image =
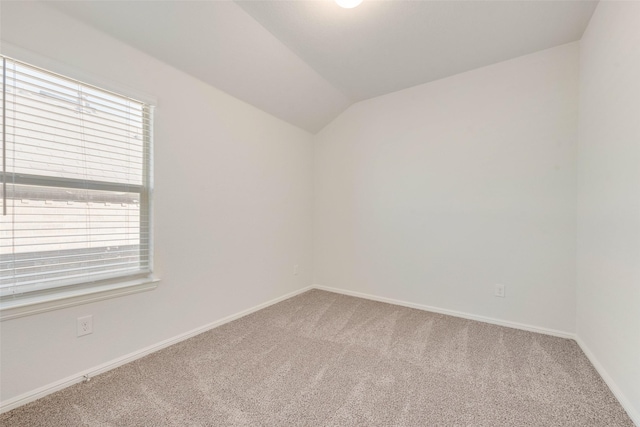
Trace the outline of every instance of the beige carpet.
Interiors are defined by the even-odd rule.
[[[634,426],[574,341],[552,337],[320,291],[313,290],[99,376],[86,384],[79,384],[0,416],[2,426],[432,426]]]

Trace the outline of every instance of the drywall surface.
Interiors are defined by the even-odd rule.
[[[575,326],[575,250],[576,156],[578,105],[578,43],[572,43],[355,104],[314,138],[314,280],[316,284],[572,333]],[[506,298],[494,297],[495,284],[506,285]]]
[[[38,2],[2,2],[1,31],[3,54],[22,52],[21,59],[83,79],[138,91],[157,99],[155,122],[155,271],[161,282],[156,290],[1,322],[1,399],[5,401],[45,385],[309,285],[311,281],[312,154],[311,135],[178,71]],[[93,314],[93,334],[76,339],[76,317]],[[294,264],[299,264],[299,275],[293,276]]]
[[[581,42],[580,77],[580,133],[578,174],[577,334],[616,385],[633,410],[636,423],[640,423],[640,24],[640,3],[606,1],[599,4]]]

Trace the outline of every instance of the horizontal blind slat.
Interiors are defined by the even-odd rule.
[[[47,262],[72,258],[76,259],[93,258],[100,258],[104,256],[109,256],[114,253],[119,254],[148,251],[150,249],[145,245],[136,245],[100,246],[91,248],[67,249],[24,253],[22,254],[16,253],[0,255],[0,263],[3,269],[7,268],[13,263],[42,261]]]
[[[135,157],[143,160],[143,154],[147,153],[147,148],[143,146],[143,150],[131,150],[124,148],[119,148],[112,145],[105,144],[101,144],[91,141],[87,142],[94,145],[106,146],[112,148],[117,148],[125,151],[129,151],[132,153],[121,153],[116,151],[97,148],[93,146],[89,149],[92,151],[97,151],[112,154]],[[7,132],[6,135],[15,138],[24,138],[30,141],[32,140],[53,143],[57,146],[65,146],[77,148],[80,146],[79,145],[57,140],[53,141],[48,138],[42,138],[29,135],[18,134],[14,132]],[[79,141],[85,143],[86,141],[66,136],[62,137],[62,136],[41,131],[35,131],[44,136],[60,138],[71,141]],[[24,145],[25,141],[8,141],[7,144]],[[58,150],[62,152],[73,152],[68,149],[66,150]],[[27,129],[22,129],[14,126],[14,129],[23,130],[29,130]],[[136,154],[140,154],[137,157]]]
[[[7,87],[14,87],[19,88],[18,83],[53,91],[63,97],[72,97],[76,95],[79,87],[87,87],[86,85],[78,82],[71,86],[65,86],[62,84],[63,80],[55,80],[47,79],[46,76],[51,74],[46,72],[41,75],[35,74],[29,74],[19,70],[11,70],[6,74],[7,78]],[[129,105],[135,108],[141,110],[140,116],[144,116],[144,104],[131,98],[123,97],[119,95],[110,99],[105,96],[106,91],[95,91],[88,90],[85,95],[94,97],[100,101],[95,104],[118,111],[126,112]],[[118,102],[114,101],[113,99],[122,99]],[[34,83],[36,82],[41,82],[45,84]],[[102,95],[97,94],[102,92]]]
[[[118,116],[119,121],[114,118],[99,116],[99,121],[89,119],[95,114],[89,113],[83,113],[76,110],[71,110],[67,107],[58,105],[53,102],[49,102],[45,99],[37,99],[19,94],[13,94],[8,98],[7,107],[7,111],[14,114],[20,114],[25,113],[24,109],[30,109],[45,112],[47,116],[52,115],[57,117],[70,119],[70,121],[82,120],[86,124],[110,127],[116,129],[128,131],[135,129],[141,130],[150,121],[145,118],[137,119],[128,115],[124,116]],[[112,123],[111,125],[105,124],[105,122]],[[40,116],[33,113],[32,115]]]
[[[45,126],[53,126],[47,122],[61,123],[70,131],[80,132],[86,134],[89,132],[99,132],[133,140],[142,142],[140,133],[143,131],[143,127],[139,125],[135,126],[128,123],[122,123],[123,127],[118,127],[87,119],[87,115],[80,114],[75,116],[66,115],[54,110],[47,111],[46,109],[28,105],[17,104],[21,109],[7,109],[7,123],[10,124],[14,121],[27,121],[28,118],[33,123]],[[97,134],[90,134],[102,137],[104,135]],[[46,115],[39,114],[44,111]],[[73,129],[79,127],[80,131]],[[16,103],[10,106],[15,107]]]
[[[15,168],[8,168],[7,173],[17,173],[17,174],[30,172],[34,172],[40,175],[50,175],[54,178],[68,178],[80,181],[83,179],[68,172],[59,170],[55,170],[33,167],[28,167],[25,165],[19,165]],[[97,181],[112,182],[123,185],[140,186],[140,182],[127,181],[116,176],[101,174],[95,174],[95,178],[104,178],[95,180]]]
[[[58,238],[58,243],[61,241],[70,242],[74,239],[87,238],[85,240],[89,243],[93,242],[94,237],[102,238],[104,236],[111,236],[110,241],[131,240],[137,240],[146,237],[147,233],[138,234],[131,232],[112,232],[110,233],[97,233],[69,234],[57,233],[50,235],[39,235],[37,236],[21,235],[9,237],[0,237],[0,247],[7,246],[6,241],[12,241],[19,240],[23,242],[27,245],[45,244],[47,242],[41,243],[33,243],[28,240],[32,239],[49,240],[54,238]]]
[[[73,273],[84,272],[89,273],[97,271],[112,271],[116,268],[111,268],[109,267],[124,268],[140,267],[140,262],[136,260],[137,261],[128,261],[112,263],[102,265],[88,266],[85,267],[52,269],[45,273],[39,272],[23,272],[13,275],[14,280],[17,282],[25,281],[32,278],[43,276],[48,274],[67,275],[66,273]],[[1,283],[3,279],[0,279]]]
[[[109,166],[114,168],[125,169],[117,172],[133,175],[136,175],[136,168],[131,165],[111,165],[107,163],[101,163],[91,162],[85,159],[79,158],[76,159],[66,158],[69,162],[65,163],[54,161],[46,161],[46,158],[50,159],[55,157],[26,152],[22,152],[17,155],[15,155],[10,159],[14,164],[11,169],[16,169],[15,162],[32,162],[40,164],[46,164],[51,166],[68,167],[73,167],[88,171],[111,172],[116,172],[116,171],[108,169]],[[45,159],[36,159],[35,156],[40,156],[45,157]],[[86,166],[90,163],[102,167]],[[89,173],[88,174],[93,177],[97,177],[102,176]]]
[[[4,268],[0,269],[1,276],[6,278],[5,274],[17,272],[21,274],[23,272],[30,272],[39,271],[42,273],[46,268],[46,271],[59,271],[59,269],[68,266],[80,264],[89,266],[92,265],[104,265],[111,264],[112,261],[116,261],[128,259],[132,259],[137,263],[142,263],[142,261],[139,254],[130,254],[132,255],[118,257],[104,258],[98,260],[94,259],[76,260],[68,260],[65,262],[53,262],[45,264],[38,264],[36,265],[32,263],[31,265],[23,264],[19,266],[10,268]]]
[[[23,118],[7,117],[7,128],[15,127],[10,123],[15,122],[19,122],[60,130],[66,132],[70,132],[82,135],[81,141],[87,141],[87,138],[99,138],[102,140],[118,142],[124,145],[130,144],[130,139],[134,139],[123,135],[118,134],[114,132],[85,127],[81,127],[82,130],[72,129],[77,125],[52,118],[46,118],[48,121],[64,125],[64,127],[54,125],[47,123],[43,123]],[[120,138],[115,138],[98,134],[87,133],[87,131],[99,132],[110,135],[119,137]],[[24,113],[20,115],[31,117],[39,118],[44,120],[44,118]],[[37,129],[27,128],[28,130],[37,132]]]
[[[41,145],[30,144],[20,141],[19,144],[23,152],[27,152],[30,148],[38,149],[40,151],[46,151],[47,154],[30,151],[28,152],[37,155],[45,155],[49,157],[74,160],[74,158],[59,155],[61,154],[70,153],[76,154],[76,152],[70,150],[66,151],[57,150],[51,147],[44,147]],[[129,162],[133,165],[143,167],[143,159],[141,156],[125,155],[123,154],[120,158],[97,155],[98,154],[93,153],[84,155],[93,158],[108,160],[123,161]],[[90,160],[84,160],[90,162]],[[56,153],[58,154],[51,154]]]
[[[104,147],[108,147],[112,150],[107,150],[105,151],[118,152],[113,150],[120,150],[125,152],[140,153],[144,151],[139,147],[134,149],[126,147],[122,140],[118,140],[101,137],[96,137],[103,141],[108,141],[119,142],[122,146],[91,140],[95,136],[89,135],[85,135],[80,137],[76,137],[65,135],[56,134],[39,129],[34,129],[7,123],[7,135],[26,138],[30,138],[30,135],[26,134],[16,134],[14,130],[26,131],[59,138],[63,138],[70,141],[77,141],[88,144],[97,145]],[[49,126],[49,128],[65,131],[66,129]],[[18,142],[9,140],[6,144],[18,144]],[[52,143],[57,144],[63,144],[62,142],[47,140]],[[25,121],[20,121],[29,124],[33,124]],[[63,145],[71,145],[67,143]],[[77,147],[77,145],[73,145],[72,146]]]
[[[19,228],[15,228],[16,231],[25,232],[37,231],[40,232],[69,231],[72,230],[86,230],[88,227],[72,227],[68,228],[60,227],[51,228],[50,226],[46,228],[25,228],[27,229]],[[131,233],[139,231],[139,225],[135,224],[135,225],[109,226],[90,227],[93,230],[112,230],[131,229]]]
[[[66,255],[31,258],[20,258],[17,260],[13,259],[5,261],[2,259],[12,257],[12,255],[0,256],[0,271],[8,271],[13,268],[18,269],[28,267],[38,262],[43,263],[54,265],[55,264],[69,262],[90,262],[104,258],[98,258],[97,255],[104,256],[110,256],[129,257],[147,253],[150,249],[141,247],[140,248],[127,250],[117,251],[119,250],[107,251],[99,254],[85,255]]]

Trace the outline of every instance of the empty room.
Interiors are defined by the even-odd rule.
[[[197,0],[0,1],[0,35],[2,167],[0,238],[0,425],[8,427],[139,426],[511,426],[640,427],[640,1],[593,0]]]

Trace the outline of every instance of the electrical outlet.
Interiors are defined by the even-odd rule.
[[[293,275],[296,276],[297,276],[299,271],[299,267],[298,264],[295,264],[293,268]]]
[[[77,318],[77,335],[78,337],[90,334],[92,333],[92,315]]]
[[[496,284],[495,287],[494,294],[496,297],[500,297],[504,298],[505,296],[505,286],[500,284]]]

